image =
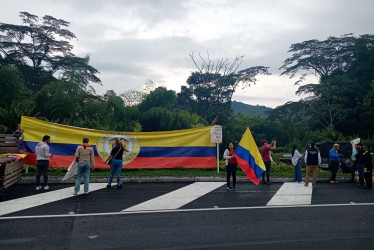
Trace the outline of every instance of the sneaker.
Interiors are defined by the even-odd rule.
[[[332,184],[336,184],[334,183],[336,182],[331,180],[330,183]]]
[[[337,181],[335,181],[335,184],[339,184],[339,182]]]
[[[49,186],[47,184],[45,187],[44,185],[44,190],[49,190]]]
[[[86,192],[84,192],[84,194],[88,194],[90,192],[88,191]]]
[[[227,187],[227,190],[231,191],[233,189],[231,187]]]
[[[122,187],[122,185],[117,185],[117,189],[121,189]]]
[[[105,187],[108,188],[110,189],[111,188],[111,184],[109,184]]]
[[[73,195],[77,195],[77,192],[75,191],[74,190]]]
[[[37,186],[36,189],[37,190],[41,190],[42,187],[41,186]]]
[[[235,187],[234,188],[233,186],[232,191],[235,191]]]

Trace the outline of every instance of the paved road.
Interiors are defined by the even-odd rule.
[[[321,183],[311,193],[310,204],[273,206],[267,206],[274,196],[284,197],[286,201],[295,202],[301,194],[294,191],[279,192],[286,186],[282,183],[256,186],[249,183],[239,183],[235,192],[230,192],[225,189],[224,183],[215,189],[208,183],[193,184],[189,183],[125,183],[123,189],[99,189],[86,195],[80,195],[5,214],[0,219],[0,249],[181,249],[317,249],[351,249],[355,248],[374,249],[374,192],[362,189],[347,183],[336,185]],[[0,212],[7,202],[14,201],[22,197],[26,198],[35,193],[32,185],[16,185],[1,195]],[[182,200],[180,204],[185,203],[177,209],[164,210],[156,209],[162,204],[175,205],[172,200]],[[48,193],[65,192],[67,185],[54,185]],[[141,207],[140,204],[148,204],[147,211],[136,210],[131,212],[120,212],[133,207]],[[191,200],[182,201],[189,195],[181,195],[184,190],[188,191]],[[213,189],[202,196],[196,195],[199,191],[203,194],[205,189]],[[153,210],[148,207],[150,202],[155,205]],[[302,189],[301,185],[296,184],[297,191]],[[73,193],[70,186],[67,192]],[[290,196],[297,197],[293,201]]]

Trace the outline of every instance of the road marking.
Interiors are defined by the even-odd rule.
[[[312,192],[312,186],[306,187],[302,184],[296,183],[284,183],[278,191],[267,204],[267,206],[272,206],[295,205],[309,205],[311,204]]]
[[[207,212],[216,211],[239,210],[247,210],[268,209],[272,209],[303,208],[307,208],[330,207],[334,207],[357,206],[374,206],[374,203],[359,203],[351,204],[329,204],[307,205],[300,205],[278,206],[266,206],[244,207],[237,207],[215,208],[210,208],[188,209],[183,209],[161,210],[137,211],[101,213],[74,214],[47,215],[23,216],[16,216],[0,217],[0,220],[24,219],[47,218],[54,218],[77,217],[82,217],[103,216],[124,215],[141,214],[164,213],[192,212]]]
[[[0,210],[0,216],[7,214],[34,207],[42,205],[56,201],[68,198],[74,197],[73,192],[74,186],[54,191],[45,192],[40,194],[30,196],[11,200],[2,202],[0,204],[1,209]],[[107,184],[105,183],[90,183],[89,188],[90,192],[105,188]],[[83,190],[84,184],[80,185],[80,190]],[[77,194],[80,195],[85,193],[81,192]]]
[[[156,210],[177,209],[190,202],[226,184],[225,182],[196,182],[189,185],[171,192],[147,201],[126,209],[122,210],[123,212],[136,211],[152,210]]]

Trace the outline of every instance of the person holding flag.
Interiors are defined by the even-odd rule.
[[[254,183],[254,184],[259,185],[259,178],[266,168],[261,156],[260,152],[258,148],[248,127],[243,135],[241,140],[235,151],[235,158],[237,162],[240,167],[245,173],[248,179]]]

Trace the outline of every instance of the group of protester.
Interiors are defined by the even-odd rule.
[[[306,168],[305,181],[304,186],[308,187],[310,174],[313,173],[312,186],[315,189],[318,172],[318,168],[321,163],[321,158],[319,150],[313,141],[303,155],[297,149],[295,144],[292,149],[292,163],[295,168],[295,182],[303,184],[302,179],[300,159],[304,157]],[[81,145],[78,146],[75,153],[76,161],[78,163],[77,176],[73,194],[76,195],[80,190],[81,180],[84,173],[84,192],[86,195],[89,191],[89,180],[90,170],[95,168],[94,149],[89,144],[89,138],[84,137]],[[358,185],[368,189],[372,189],[372,157],[367,146],[363,146],[362,143],[357,143],[351,158],[353,162],[352,173],[352,180],[354,183],[354,174],[357,169],[359,180]],[[44,178],[44,190],[49,190],[48,179],[49,159],[53,157],[49,150],[50,136],[45,135],[42,142],[38,143],[35,149],[36,157],[37,161],[36,190],[41,190],[40,180],[42,173]],[[122,188],[120,178],[123,162],[123,153],[128,151],[124,139],[117,138],[109,156],[104,162],[110,164],[110,174],[107,188],[111,188],[111,184],[115,174],[117,178],[117,189]],[[229,143],[229,148],[225,150],[223,157],[225,161],[227,174],[226,177],[228,191],[235,190],[236,180],[237,162],[235,158],[235,151],[233,143]],[[274,139],[269,145],[267,140],[262,140],[262,145],[260,149],[262,159],[266,169],[262,174],[262,184],[272,184],[270,180],[270,173],[272,160],[270,152],[276,148],[276,142]],[[339,183],[335,178],[341,163],[339,157],[343,156],[339,151],[339,145],[335,143],[329,153],[331,174],[330,183],[335,184]],[[232,185],[230,180],[232,175],[233,182]],[[24,131],[18,130],[22,133]]]
[[[77,173],[77,177],[73,194],[77,195],[80,190],[81,180],[84,173],[84,193],[88,195],[89,189],[89,178],[91,169],[94,170],[95,164],[93,148],[89,144],[89,138],[84,137],[81,145],[78,146],[75,153],[75,160],[78,164]],[[37,144],[35,151],[37,161],[36,190],[41,190],[42,188],[40,181],[41,176],[43,173],[44,181],[44,190],[49,190],[48,181],[48,177],[49,161],[53,156],[50,152],[49,144],[51,139],[49,135],[45,135],[40,143]],[[109,156],[105,161],[105,163],[110,162],[110,174],[107,188],[110,188],[115,174],[117,179],[117,189],[122,188],[120,176],[123,163],[123,153],[128,150],[123,139],[117,138]]]
[[[353,161],[352,174],[352,182],[354,182],[354,174],[357,169],[359,180],[358,185],[365,188],[365,181],[366,183],[366,188],[368,189],[372,189],[372,171],[373,167],[372,162],[372,158],[371,154],[367,145],[363,145],[362,143],[359,143],[355,145],[355,149],[352,154],[351,159]]]
[[[224,151],[224,153],[223,157],[225,161],[226,165],[226,170],[227,174],[226,176],[227,186],[227,190],[232,191],[230,190],[235,190],[236,182],[237,160],[236,162],[235,156],[235,152],[233,143],[229,143],[229,148]],[[262,174],[262,183],[264,184],[268,184],[268,185],[272,184],[270,180],[270,173],[272,158],[270,152],[276,148],[276,142],[274,139],[269,145],[267,140],[262,140],[262,145],[260,151],[261,151],[261,155],[265,165],[266,170]],[[233,180],[233,185],[231,185],[231,175]],[[266,175],[266,182],[265,179],[265,173]]]
[[[316,189],[316,183],[319,167],[321,164],[321,159],[320,152],[313,141],[303,155],[297,149],[296,145],[293,146],[292,151],[292,163],[295,169],[295,182],[302,184],[307,187],[309,186],[309,178],[311,173],[313,174],[312,181],[312,187]],[[372,189],[372,157],[367,145],[365,146],[361,143],[357,143],[355,146],[355,150],[352,155],[353,166],[352,169],[352,182],[354,182],[354,174],[357,169],[359,177],[358,185],[367,189]],[[223,157],[226,162],[226,168],[227,174],[226,178],[228,190],[235,190],[237,163],[235,157],[235,152],[233,143],[229,143],[229,149],[226,149]],[[271,184],[270,177],[271,162],[272,162],[270,151],[276,149],[276,141],[273,141],[269,146],[267,140],[262,140],[262,145],[260,149],[261,155],[265,165],[266,170],[262,174],[262,184]],[[332,184],[338,184],[336,177],[340,164],[340,157],[343,156],[339,151],[339,144],[335,143],[329,152],[331,173],[330,182]],[[301,167],[300,158],[304,158],[306,166],[305,183],[302,180]],[[230,181],[231,175],[233,178],[233,186]],[[266,174],[266,181],[265,181],[265,172]]]

